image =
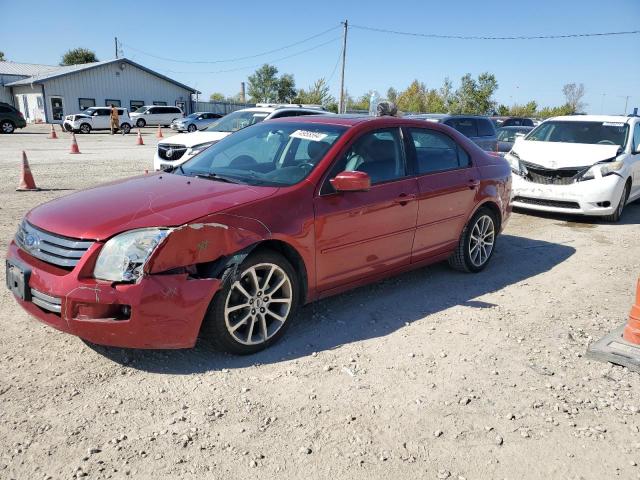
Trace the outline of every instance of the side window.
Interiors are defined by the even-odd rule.
[[[179,108],[175,107],[168,107],[168,111],[169,110],[167,113],[181,114],[182,112]]]
[[[636,152],[640,152],[640,122],[639,122],[635,124],[634,130],[633,141],[634,151]]]
[[[423,174],[462,168],[466,167],[470,165],[470,160],[468,154],[450,137],[442,133],[431,130],[411,128],[409,131],[416,153],[416,158],[417,170],[419,174]]]
[[[478,136],[495,136],[495,130],[492,123],[487,119],[477,119]]]
[[[322,193],[330,193],[334,191],[333,187],[329,184],[329,179],[334,177],[342,171],[361,171],[370,175],[372,185],[401,178],[406,175],[402,147],[402,141],[399,134],[399,129],[392,128],[366,133],[359,137],[346,152],[334,165],[327,180],[323,186]]]
[[[110,116],[110,109],[100,108],[101,109],[97,109],[97,115],[100,116]]]
[[[463,118],[457,119],[454,118],[445,122],[445,124],[452,127],[464,135],[468,137],[477,137],[478,135],[475,119],[468,119]]]
[[[0,113],[10,113],[13,111],[7,107],[1,106],[0,107]]]
[[[118,113],[119,117],[120,116],[124,115],[125,112],[124,109],[117,109]]]
[[[148,114],[155,114],[160,113],[157,107],[151,107],[153,108],[149,108],[147,111]]]

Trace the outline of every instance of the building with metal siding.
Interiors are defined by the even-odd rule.
[[[28,121],[42,121],[50,123],[62,123],[65,115],[78,113],[90,106],[103,106],[113,104],[133,110],[139,106],[152,104],[178,106],[182,107],[185,113],[190,113],[191,103],[191,96],[196,90],[127,59],[116,59],[79,65],[57,67],[40,65],[41,69],[27,76],[23,74],[30,69],[18,72],[15,66],[28,64],[16,64],[12,62],[0,62],[0,75],[13,78],[22,72],[21,78],[6,82],[0,88],[0,97],[11,99],[10,103],[22,111]],[[3,64],[12,64],[13,71]]]

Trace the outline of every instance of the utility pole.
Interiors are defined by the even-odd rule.
[[[338,113],[343,113],[346,109],[344,94],[345,93],[344,86],[345,63],[346,59],[347,36],[348,30],[348,19],[343,22],[344,29],[343,40],[342,63],[341,74],[340,91],[340,95]]]
[[[630,96],[628,95],[624,96],[620,96],[621,98],[625,98],[625,105],[623,113],[623,115],[626,115],[627,113],[628,99],[629,101]]]
[[[118,59],[118,41],[117,37],[114,37],[115,45],[115,58]]]

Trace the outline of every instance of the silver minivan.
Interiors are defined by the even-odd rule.
[[[134,112],[130,113],[130,117],[137,127],[141,128],[147,126],[152,126],[161,125],[167,127],[175,120],[183,117],[184,113],[179,107],[151,105],[149,106],[143,106],[139,108]]]

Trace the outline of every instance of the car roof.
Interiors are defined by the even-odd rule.
[[[338,125],[350,127],[366,123],[380,123],[381,126],[386,125],[391,121],[397,125],[418,126],[427,123],[420,119],[415,118],[386,116],[375,117],[364,114],[319,114],[321,115],[306,116],[288,117],[269,120],[269,122],[303,123],[316,124]]]
[[[509,126],[499,127],[498,130],[518,130],[527,129],[532,130],[530,129],[536,128],[531,126],[525,125],[511,125]]]
[[[563,116],[554,117],[547,120],[564,121],[568,121],[583,122],[587,121],[598,122],[604,122],[625,123],[630,120],[637,117],[630,117],[619,115],[569,115]]]

